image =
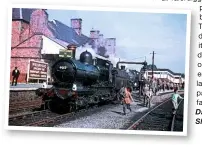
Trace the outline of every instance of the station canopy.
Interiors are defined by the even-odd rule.
[[[54,38],[50,38],[45,36],[42,36],[43,42],[41,53],[42,54],[59,54],[60,49],[66,49],[68,45],[68,43],[64,42]]]

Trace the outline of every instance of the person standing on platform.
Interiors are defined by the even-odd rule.
[[[177,88],[174,88],[174,94],[172,96],[172,101],[174,108],[173,114],[176,114],[176,111],[178,107],[178,98],[183,99],[184,99],[184,98],[180,96],[177,92]]]
[[[16,66],[12,73],[13,78],[12,83],[12,87],[15,82],[15,87],[17,84],[18,78],[20,74],[20,72]]]
[[[125,88],[125,93],[123,101],[123,112],[125,116],[126,114],[126,107],[129,111],[130,109],[130,113],[132,111],[130,105],[132,101],[133,103],[133,99],[131,94],[132,90],[132,89],[128,87],[129,88]]]
[[[153,93],[152,89],[149,89],[149,87],[145,87],[144,90],[144,106],[145,104],[147,108],[148,105],[148,103],[150,108],[150,102],[154,94]]]
[[[156,95],[157,89],[157,83],[155,78],[153,78],[152,85],[152,91],[154,95]]]

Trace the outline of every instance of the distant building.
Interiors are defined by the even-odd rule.
[[[93,49],[100,55],[105,56],[116,56],[116,38],[104,38],[104,35],[99,33],[101,32],[98,30],[94,30],[93,28],[90,32],[90,37],[92,40],[90,44],[91,44]]]
[[[185,82],[184,75],[184,74],[179,73],[175,73],[169,69],[165,69],[157,68],[154,64],[153,77],[157,79],[161,79],[163,81],[170,82],[176,84],[180,84],[184,82]],[[152,65],[148,65],[145,72],[144,76],[148,79],[148,78],[152,78]]]

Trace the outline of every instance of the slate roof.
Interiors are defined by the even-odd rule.
[[[84,35],[85,34],[78,35],[74,29],[68,26],[57,20],[53,20],[48,22],[48,29],[52,32],[55,37],[55,41],[60,43],[61,41],[66,42],[70,44],[75,44],[77,46],[81,46],[87,43],[89,43],[89,45],[92,41],[92,39]],[[12,13],[13,11],[12,19],[15,20],[21,20],[25,21],[29,23],[30,21],[30,17],[33,11],[37,9],[19,8],[13,8]]]
[[[56,38],[69,43],[72,44],[76,44],[74,45],[80,46],[85,44],[91,40],[90,38],[82,34],[80,35],[78,35],[74,29],[68,26],[57,20],[53,20],[55,21],[49,21],[49,28],[52,32]]]

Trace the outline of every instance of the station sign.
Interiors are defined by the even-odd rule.
[[[44,62],[34,61],[30,61],[29,65],[28,76],[29,79],[36,79],[43,80],[47,80],[48,68],[48,64]]]

